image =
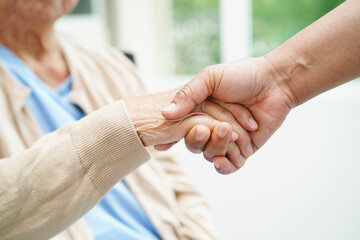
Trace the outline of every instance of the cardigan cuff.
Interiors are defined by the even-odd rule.
[[[137,134],[130,118],[127,112],[123,101],[118,101],[107,106],[81,119],[78,123],[71,126],[72,137],[74,146],[81,162],[90,178],[98,190],[104,194],[114,186],[119,181],[150,159],[150,155],[145,148]]]

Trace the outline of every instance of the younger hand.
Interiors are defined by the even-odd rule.
[[[294,95],[284,80],[287,76],[280,75],[274,69],[269,61],[266,57],[247,59],[225,64],[221,64],[205,68],[180,90],[177,93],[171,104],[161,112],[168,119],[176,119],[191,111],[196,106],[200,104],[209,97],[218,101],[231,113],[240,124],[241,113],[236,112],[230,103],[237,104],[246,108],[254,118],[259,126],[256,130],[249,133],[252,145],[252,152],[254,152],[264,144],[270,137],[281,125],[294,103]]]
[[[198,106],[203,112],[222,122],[215,127],[212,132],[210,138],[210,130],[203,126],[204,132],[208,132],[205,142],[197,142],[193,134],[189,133],[185,138],[185,142],[188,147],[194,146],[188,150],[197,153],[203,152],[204,158],[213,163],[219,173],[228,174],[234,172],[243,166],[247,158],[253,153],[252,149],[251,140],[249,133],[257,130],[257,124],[247,109],[237,104],[228,104],[208,99]],[[237,133],[238,137],[235,141],[227,134],[230,132],[231,128]],[[231,111],[237,114],[238,118],[235,118]]]
[[[199,106],[187,116],[177,120],[167,120],[161,115],[160,108],[165,107],[174,96],[176,91],[169,91],[163,93],[144,96],[132,99],[126,101],[126,106],[139,136],[145,146],[156,145],[157,150],[165,150],[171,147],[175,143],[186,135],[186,142],[189,149],[198,152],[204,150],[204,154],[205,158],[212,162],[214,155],[226,155],[231,163],[228,167],[222,167],[224,173],[229,173],[242,166],[245,159],[249,155],[242,156],[240,148],[244,148],[250,142],[250,138],[247,132],[247,130],[255,130],[257,126],[255,122],[255,127],[249,121],[251,114],[244,108],[233,106],[242,117],[239,118],[242,125],[248,127],[245,131],[238,122],[226,108],[215,102],[211,101],[206,101]],[[208,144],[206,144],[210,136],[210,131],[213,131],[216,127],[215,135],[223,128],[227,129],[229,134],[225,134],[222,141],[215,137],[214,132]],[[197,132],[205,131],[205,136],[198,138]],[[229,122],[232,126],[228,124],[222,124],[222,128],[216,128],[222,122]],[[218,153],[218,148],[222,148],[221,153]],[[237,143],[231,143],[237,139]],[[232,133],[234,128],[236,134]],[[232,108],[229,104],[227,107]]]

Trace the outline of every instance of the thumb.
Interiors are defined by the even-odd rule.
[[[214,72],[214,67],[207,67],[201,71],[188,83],[178,90],[175,96],[172,101],[168,106],[161,109],[162,115],[167,119],[171,120],[180,118],[191,112],[195,106],[203,102],[206,98],[212,94],[214,84],[211,83],[214,82],[214,77],[217,74],[213,74]]]

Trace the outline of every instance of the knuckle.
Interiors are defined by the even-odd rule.
[[[213,69],[213,67],[212,66],[208,66],[204,68],[200,71],[200,73],[198,74],[205,75],[206,76],[211,74]]]
[[[212,162],[213,157],[214,156],[206,152],[203,152],[203,155],[206,160],[210,162]]]
[[[232,113],[225,108],[221,108],[221,110],[219,107],[220,110],[218,114],[219,118],[223,121],[225,121],[234,126],[234,125],[238,123],[237,122],[235,118]]]
[[[199,154],[203,151],[200,149],[195,147],[195,148],[190,146],[186,146],[189,151],[195,154]]]
[[[247,146],[251,143],[250,134],[249,136],[248,132],[244,131],[240,131],[239,133],[238,131],[238,139],[237,141],[242,144],[239,145],[243,146]]]
[[[194,92],[189,84],[186,84],[176,93],[175,98],[181,99],[192,102],[193,105],[194,103],[194,107],[197,103],[196,98],[196,94],[194,94]]]
[[[191,88],[188,84],[185,84],[177,93],[176,95],[182,97],[191,97],[193,93],[192,89]]]
[[[236,166],[234,163],[234,165],[236,169],[234,170],[236,171],[242,168],[244,165],[246,161],[240,161],[240,157],[237,161],[237,162]]]
[[[209,107],[209,102],[207,101],[203,101],[203,102],[199,104],[199,107],[202,112],[207,112],[207,111]]]
[[[185,139],[185,144],[188,150],[193,153],[198,154],[202,152],[203,150],[202,151],[202,146],[201,146],[198,144],[191,141],[186,141]]]

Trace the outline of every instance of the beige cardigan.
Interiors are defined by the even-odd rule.
[[[122,102],[117,100],[124,99],[145,93],[143,85],[137,76],[133,67],[124,56],[110,48],[87,42],[77,42],[64,36],[58,37],[67,60],[73,80],[72,101],[81,107],[88,116],[77,122],[65,126],[50,134],[43,136],[37,123],[24,104],[30,90],[18,84],[4,68],[0,67],[0,239],[20,240],[25,239],[88,240],[93,238],[86,224],[81,218],[91,208],[120,180],[126,176],[125,180],[163,239],[215,239],[214,230],[207,205],[195,189],[188,178],[182,171],[178,163],[168,156],[155,153],[151,156],[143,146],[135,131]]]

